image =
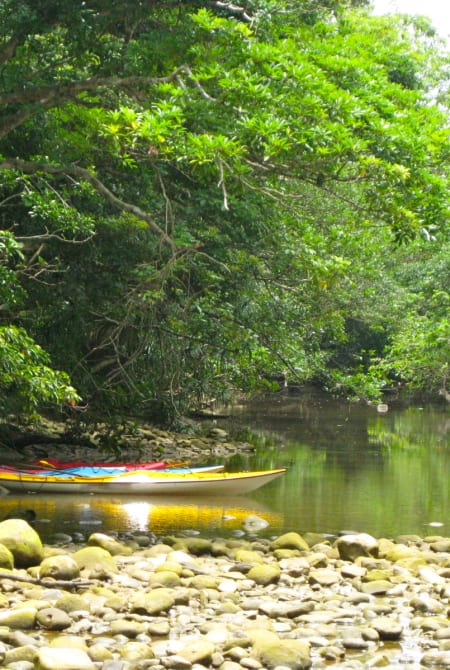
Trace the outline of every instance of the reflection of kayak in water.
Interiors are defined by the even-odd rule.
[[[256,516],[265,521],[267,526],[275,532],[283,526],[283,516],[254,500],[242,496],[218,498],[214,496],[197,498],[193,497],[155,497],[150,501],[138,497],[126,498],[106,496],[46,495],[37,494],[32,496],[21,497],[13,495],[1,500],[1,517],[3,518],[11,512],[33,508],[37,517],[35,527],[39,534],[49,536],[56,532],[72,533],[76,531],[87,532],[91,525],[95,530],[125,532],[149,532],[159,534],[183,531],[187,529],[201,531],[231,531],[243,528],[243,524],[249,517]]]

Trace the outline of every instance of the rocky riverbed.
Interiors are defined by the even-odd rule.
[[[158,537],[142,534],[119,536],[94,533],[81,545],[62,534],[55,545],[43,545],[37,533],[25,520],[11,519],[0,523],[0,666],[12,670],[232,670],[301,670],[305,668],[450,668],[449,580],[450,574],[450,538],[405,536],[391,540],[353,533],[334,538],[291,532],[275,538],[259,538],[255,532],[242,537],[206,539],[199,536]]]
[[[252,453],[256,448],[248,442],[231,439],[227,432],[217,427],[211,426],[201,432],[199,425],[193,425],[192,433],[162,430],[147,424],[129,422],[119,426],[113,431],[106,425],[91,426],[82,431],[79,426],[75,432],[67,423],[42,419],[38,424],[31,426],[10,425],[0,433],[0,462],[9,464],[26,463],[36,459],[52,457],[68,461],[80,460],[109,462],[118,460],[132,462],[159,460],[174,461],[188,461],[193,464],[198,464],[211,459],[227,459],[235,454]]]

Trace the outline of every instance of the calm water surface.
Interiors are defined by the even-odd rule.
[[[279,396],[234,408],[232,419],[222,423],[256,432],[260,446],[257,453],[247,461],[250,467],[288,466],[288,473],[284,478],[256,492],[253,497],[283,515],[283,530],[314,531],[333,534],[345,530],[365,531],[378,536],[392,536],[405,533],[427,534],[436,533],[450,534],[450,415],[446,406],[399,409],[391,408],[387,414],[378,414],[376,408],[330,401],[310,400]],[[248,459],[235,459],[237,465],[244,465]]]
[[[269,525],[259,534],[271,536],[289,530],[301,532],[313,531],[334,534],[344,530],[365,531],[377,536],[394,536],[405,533],[450,535],[450,415],[446,406],[400,409],[391,408],[387,414],[378,414],[375,407],[362,407],[351,404],[290,396],[280,394],[227,409],[228,417],[214,423],[237,436],[251,439],[255,446],[254,453],[234,457],[226,464],[229,470],[258,469],[287,466],[287,475],[246,497],[195,499],[120,497],[86,496],[10,495],[0,500],[1,517],[31,508],[37,512],[36,528],[45,541],[56,532],[89,534],[93,532],[152,532],[158,535],[182,531],[207,535],[241,533],[248,515],[257,515]]]

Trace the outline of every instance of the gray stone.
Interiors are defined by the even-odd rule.
[[[441,602],[425,593],[422,593],[411,599],[410,605],[415,612],[420,612],[430,614],[436,613],[440,613],[444,611],[444,606]]]
[[[259,611],[273,619],[278,618],[293,618],[309,612],[316,607],[312,601],[307,601],[297,600],[284,602],[275,600],[265,601],[267,602],[262,601],[259,606]]]
[[[421,665],[427,667],[450,668],[450,651],[445,651],[431,650],[424,654],[421,659]]]
[[[371,621],[371,625],[377,632],[381,640],[398,640],[402,635],[403,631],[403,627],[401,623],[397,620],[390,617],[379,617]]]
[[[188,670],[192,667],[192,663],[188,660],[179,655],[170,655],[161,659],[162,665],[170,670]]]
[[[430,544],[430,548],[434,551],[439,553],[441,552],[446,553],[450,553],[450,538],[442,538],[442,539],[435,541]]]
[[[354,561],[361,556],[378,556],[378,543],[376,539],[370,535],[363,533],[357,534],[343,535],[335,542],[341,559],[344,560]]]
[[[132,597],[130,605],[132,612],[140,612],[153,615],[169,610],[175,604],[175,599],[172,590],[163,588],[157,588],[149,592],[139,593]]]
[[[340,581],[340,577],[339,573],[333,570],[326,568],[319,568],[310,572],[309,579],[310,584],[318,584],[324,587],[330,586],[339,582]]]
[[[70,627],[72,620],[65,611],[54,607],[40,609],[36,614],[36,621],[41,627],[48,630],[59,631]]]
[[[110,631],[111,635],[123,635],[129,638],[135,638],[146,630],[145,626],[142,622],[124,619],[113,620],[110,625]]]
[[[372,595],[381,595],[386,593],[393,587],[392,583],[386,580],[374,580],[376,581],[364,582],[358,584],[358,588],[362,593]]]

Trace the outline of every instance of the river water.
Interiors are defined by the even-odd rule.
[[[435,534],[450,535],[450,417],[447,406],[398,408],[394,406],[385,414],[378,413],[377,408],[315,398],[278,394],[225,409],[227,416],[207,423],[227,430],[234,436],[250,440],[256,446],[253,453],[233,457],[226,468],[233,471],[288,467],[285,475],[248,496],[229,498],[173,498],[147,499],[134,496],[10,495],[0,499],[0,518],[32,509],[38,514],[35,526],[44,541],[50,541],[56,532],[86,536],[93,532],[152,532],[158,536],[180,532],[207,535],[238,535],[248,531],[248,520],[257,517],[265,527],[257,531],[260,535],[273,536],[292,530],[302,533],[310,531],[334,535],[345,530],[367,532],[377,537],[394,537],[400,534]]]
[[[412,533],[422,535],[434,532],[450,535],[450,415],[446,406],[430,407],[389,408],[387,413],[379,414],[376,407],[319,399],[286,396],[281,395],[234,407],[231,418],[221,423],[225,427],[251,431],[256,435],[259,446],[256,454],[250,458],[235,459],[234,466],[263,468],[287,466],[289,471],[283,478],[256,492],[254,498],[282,516],[282,530],[313,531],[334,534],[347,530],[368,532],[378,537]]]

